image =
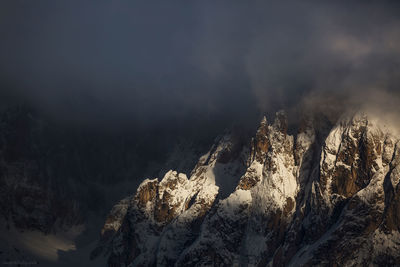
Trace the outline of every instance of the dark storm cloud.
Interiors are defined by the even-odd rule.
[[[0,65],[3,95],[27,101],[51,113],[72,121],[91,122],[107,125],[111,122],[152,124],[174,120],[217,117],[243,120],[260,112],[269,112],[303,103],[307,105],[328,105],[343,99],[352,99],[352,103],[362,103],[371,97],[363,98],[378,91],[394,96],[398,94],[400,54],[399,4],[386,2],[376,3],[326,4],[308,1],[294,3],[225,1],[216,3],[205,1],[184,2],[172,1],[155,3],[126,1],[10,1],[2,3],[0,25],[2,40],[0,44]]]

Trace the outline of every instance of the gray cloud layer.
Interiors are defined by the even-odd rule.
[[[129,122],[147,124],[170,121],[216,117],[241,120],[278,109],[301,105],[329,105],[340,111],[348,105],[360,105],[376,99],[377,92],[397,100],[400,74],[400,5],[392,2],[337,4],[325,4],[309,1],[281,4],[262,1],[224,1],[216,3],[209,1],[151,3],[120,1],[39,1],[3,1],[0,13],[0,30],[3,37],[0,47],[1,90],[4,99],[23,99],[50,113],[71,121],[109,125]]]

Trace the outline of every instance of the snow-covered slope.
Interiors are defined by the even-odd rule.
[[[391,265],[400,264],[400,164],[399,136],[394,127],[389,127],[370,114],[362,111],[345,115],[333,126],[322,117],[316,115],[303,117],[296,133],[293,137],[288,132],[288,123],[284,112],[278,112],[274,122],[270,125],[264,117],[255,135],[251,140],[243,141],[243,137],[234,133],[227,134],[218,140],[208,153],[201,158],[189,177],[171,170],[161,179],[147,179],[139,187],[136,194],[123,200],[113,208],[104,226],[98,247],[92,252],[92,257],[106,256],[110,266],[222,266],[345,265]]]

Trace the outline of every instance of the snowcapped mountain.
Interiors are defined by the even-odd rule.
[[[367,112],[346,113],[333,125],[321,115],[304,116],[293,135],[289,134],[287,118],[284,112],[278,112],[272,125],[263,118],[254,137],[249,139],[238,131],[232,131],[218,138],[208,153],[201,157],[189,177],[175,171],[168,171],[162,179],[147,179],[142,182],[134,195],[121,200],[110,212],[104,225],[98,246],[92,253],[92,258],[107,257],[109,266],[282,266],[307,266],[400,265],[400,160],[399,135],[396,130]]]

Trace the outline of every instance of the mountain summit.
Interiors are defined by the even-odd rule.
[[[320,116],[306,117],[301,120],[296,134],[292,135],[288,132],[288,122],[284,112],[278,112],[272,125],[264,117],[253,138],[249,139],[233,131],[218,138],[208,153],[201,157],[189,176],[169,170],[162,179],[147,179],[142,182],[135,194],[120,201],[110,212],[101,233],[101,239],[96,249],[92,253],[92,258],[106,256],[110,266],[253,266],[320,265],[324,266],[383,265],[400,265],[400,164],[399,136],[395,131],[366,112],[360,111],[342,116],[334,125]]]

